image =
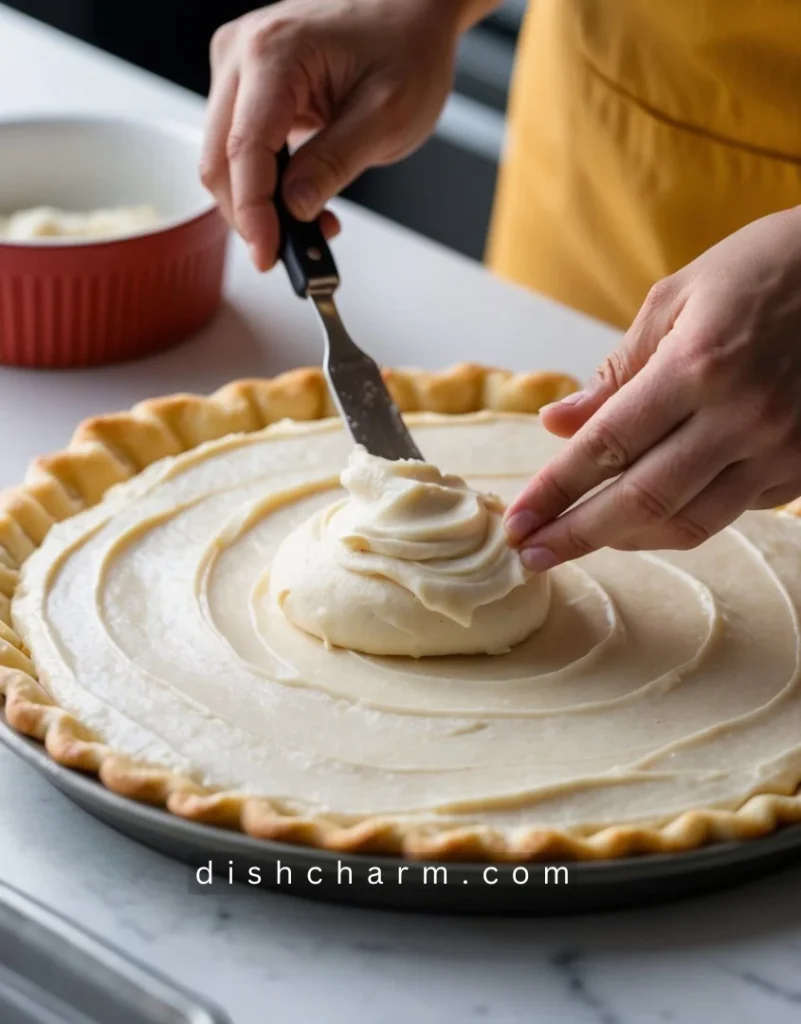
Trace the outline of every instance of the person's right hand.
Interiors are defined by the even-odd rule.
[[[215,196],[226,219],[249,244],[253,261],[260,270],[270,269],[277,257],[279,230],[273,199],[276,183],[276,155],[292,132],[316,133],[294,153],[284,179],[283,196],[292,214],[307,222],[318,217],[328,238],[338,231],[336,219],[323,206],[367,167],[395,162],[421,144],[434,127],[452,82],[455,47],[461,29],[494,5],[486,0],[284,0],[220,27],[211,44],[212,82],[201,171],[202,181]]]

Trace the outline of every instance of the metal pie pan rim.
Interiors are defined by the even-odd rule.
[[[405,865],[446,864],[459,871],[481,873],[492,861],[419,861],[389,855],[337,852],[315,847],[256,838],[243,833],[183,819],[164,809],[135,801],[108,790],[96,777],[61,765],[53,760],[39,741],[20,733],[8,724],[0,707],[0,741],[69,797],[75,796],[95,805],[103,805],[120,816],[141,823],[152,831],[170,834],[196,847],[200,858],[206,843],[211,857],[211,847],[224,848],[236,855],[258,858],[281,857],[323,865],[341,863],[366,866],[378,865],[390,869]],[[566,864],[578,884],[619,884],[627,881],[668,880],[672,877],[759,860],[797,848],[801,855],[801,824],[784,826],[767,836],[747,840],[715,843],[685,852],[652,854],[596,861],[539,861],[497,862],[508,868],[523,863],[532,870],[538,866]]]

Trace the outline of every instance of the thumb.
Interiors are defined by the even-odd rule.
[[[298,149],[293,155],[283,181],[284,199],[291,213],[301,220],[310,221],[318,217],[326,204],[365,170],[379,161],[381,141],[375,125],[381,125],[381,119],[375,116],[374,105],[367,90],[361,90],[343,109],[337,118]]]
[[[583,389],[543,408],[540,412],[543,424],[551,433],[561,437],[571,437],[604,405],[606,401],[642,370],[662,340],[671,330],[679,311],[678,305],[679,287],[675,278],[665,278],[652,288],[634,321],[617,348],[610,353]]]

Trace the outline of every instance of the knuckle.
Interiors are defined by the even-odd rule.
[[[217,161],[204,155],[201,159],[198,169],[199,178],[204,186],[211,191],[214,192],[221,180],[222,176],[222,170]]]
[[[696,548],[710,538],[712,532],[709,528],[685,515],[681,514],[673,518],[670,527],[670,532],[672,539],[672,547],[681,550],[690,550]]]
[[[668,301],[672,299],[675,287],[673,277],[665,277],[654,283],[649,290],[646,297],[643,308],[648,312],[653,312],[660,308]]]
[[[232,205],[232,212],[235,223],[241,226],[245,223],[255,204],[248,198],[238,198]]]
[[[546,503],[550,506],[558,506],[566,509],[572,505],[574,500],[559,480],[557,474],[551,469],[547,468],[542,470],[538,478],[538,491],[545,496]]]
[[[388,78],[373,87],[370,98],[373,115],[381,117],[381,126],[391,134],[407,128],[410,120],[405,100],[406,92],[405,83],[399,79]]]
[[[586,536],[583,531],[566,520],[564,525],[566,545],[570,553],[570,557],[580,557],[589,554],[597,548]]]
[[[210,47],[211,58],[213,63],[222,59],[227,53],[237,33],[237,22],[226,22],[216,29],[211,38]]]
[[[294,17],[284,14],[272,14],[267,17],[260,19],[254,23],[249,32],[246,47],[247,54],[252,57],[258,59],[277,51],[285,53],[287,47],[297,35],[298,25]]]
[[[594,423],[591,421],[580,434],[582,451],[585,457],[595,466],[606,474],[616,474],[623,471],[629,464],[628,453],[625,446],[616,435],[613,429],[603,422]]]
[[[248,222],[248,220],[258,215],[272,200],[272,196],[266,193],[254,195],[248,194],[239,197],[234,203],[232,212],[236,223],[242,225]]]
[[[715,330],[698,326],[684,339],[682,356],[683,372],[688,379],[696,382],[700,389],[705,391],[716,388],[730,376],[736,349],[736,343],[730,343]]]
[[[633,480],[622,483],[619,494],[619,510],[624,520],[647,526],[669,519],[672,511],[670,503],[651,488]]]
[[[226,156],[229,162],[236,161],[241,157],[248,147],[249,143],[249,133],[239,128],[232,128],[227,137],[226,142]]]
[[[628,372],[624,358],[620,352],[613,350],[606,358],[596,371],[596,376],[606,390],[618,391],[628,379]]]

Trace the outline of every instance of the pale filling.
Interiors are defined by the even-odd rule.
[[[283,540],[268,570],[269,590],[264,599],[277,604],[292,623],[329,644],[374,655],[426,656],[505,652],[531,634],[545,620],[549,603],[549,578],[526,572],[516,552],[506,542],[502,520],[504,505],[500,498],[473,490],[460,477],[444,475],[430,463],[410,460],[390,461],[372,456],[363,448],[355,449],[340,479],[347,496],[311,516]]]
[[[265,599],[265,575],[286,535],[344,496],[338,482],[351,448],[337,422],[328,421],[221,440],[157,465],[111,493],[101,505],[55,527],[25,566],[12,613],[52,696],[118,750],[189,774],[205,784],[271,797],[284,807],[330,814],[344,823],[387,813],[422,822],[477,822],[506,829],[547,824],[583,831],[614,823],[664,820],[699,806],[735,807],[756,792],[791,792],[801,777],[801,704],[798,609],[801,604],[801,523],[787,515],[752,512],[695,551],[638,554],[603,551],[553,571],[550,608],[543,625],[505,655],[435,658],[373,657],[331,647],[292,625],[278,605]],[[424,415],[411,418],[417,441],[431,463],[462,477],[473,489],[509,499],[561,446],[532,417],[488,414],[453,419]]]
[[[103,209],[87,212],[70,212],[44,206],[17,211],[6,217],[0,216],[0,238],[19,241],[66,238],[78,238],[89,239],[119,236],[145,230],[157,226],[162,218],[151,204]]]

